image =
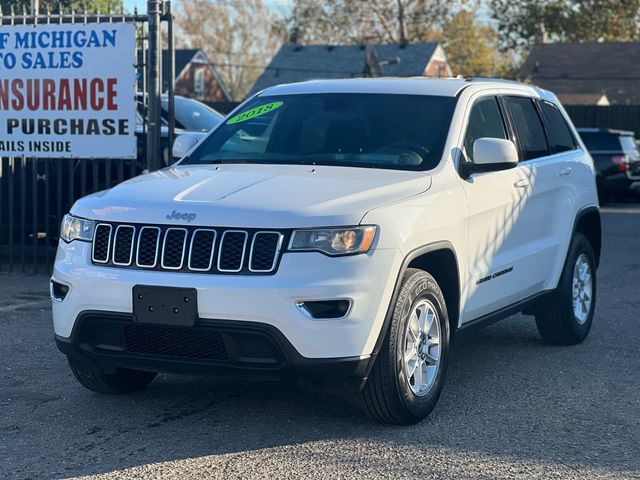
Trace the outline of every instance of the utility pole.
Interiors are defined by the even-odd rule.
[[[149,171],[157,170],[161,165],[162,156],[161,147],[161,71],[161,40],[160,33],[161,11],[161,0],[147,0],[147,10],[149,30],[148,33],[148,61],[146,66],[148,74],[147,89],[147,123],[148,127],[147,132],[147,151],[146,166]]]
[[[175,49],[173,25],[173,14],[170,0],[165,0],[166,11],[164,13],[166,17],[168,38],[167,47],[168,53],[167,57],[169,62],[168,69],[169,74],[167,91],[168,95],[169,138],[168,146],[169,152],[169,163],[173,163],[172,153],[172,149],[175,138]]]

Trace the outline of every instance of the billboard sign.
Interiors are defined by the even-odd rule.
[[[0,26],[0,157],[9,156],[76,158],[136,158],[135,45],[135,24],[129,23],[81,24],[14,25]]]

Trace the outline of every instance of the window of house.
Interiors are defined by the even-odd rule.
[[[480,138],[492,138],[507,139],[506,131],[504,123],[497,99],[494,97],[488,97],[478,100],[473,106],[470,115],[464,142],[465,155],[469,161],[473,161],[473,146],[476,140]]]
[[[199,68],[195,70],[194,77],[194,91],[198,96],[202,96],[204,94],[205,86],[205,68]]]

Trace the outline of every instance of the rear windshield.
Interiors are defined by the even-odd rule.
[[[634,137],[628,136],[620,136],[620,140],[624,153],[632,158],[636,160],[640,158],[640,152],[638,152],[638,148]]]
[[[206,132],[214,128],[221,122],[223,117],[219,113],[207,106],[197,101],[182,97],[175,96],[175,117],[176,127],[184,130],[202,132]],[[163,118],[168,122],[168,99],[163,98],[162,102]]]
[[[243,106],[202,142],[182,164],[232,163],[311,164],[411,170],[430,170],[440,162],[456,99],[451,97],[380,94],[299,94],[295,95],[258,97]]]
[[[585,145],[589,151],[622,151],[621,138],[620,136],[607,132],[579,132],[580,135]]]

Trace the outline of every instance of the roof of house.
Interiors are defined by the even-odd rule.
[[[640,56],[640,42],[612,42],[608,43],[565,43],[535,44],[520,71],[520,78],[529,80],[535,84],[559,94],[605,94],[611,103],[631,103],[640,104],[640,64],[637,60]]]
[[[201,50],[199,49],[175,49],[175,74],[176,79],[184,69]],[[169,72],[169,54],[168,50],[162,50],[162,61],[163,79],[167,79],[170,77]]]
[[[362,77],[365,73],[365,55],[366,49],[364,45],[309,45],[285,44],[280,49],[251,90],[252,93],[277,84],[298,82],[316,79],[345,78]],[[404,45],[391,44],[387,45],[375,45],[371,46],[382,68],[383,75],[400,77],[421,76],[438,47],[438,43],[413,43]]]

